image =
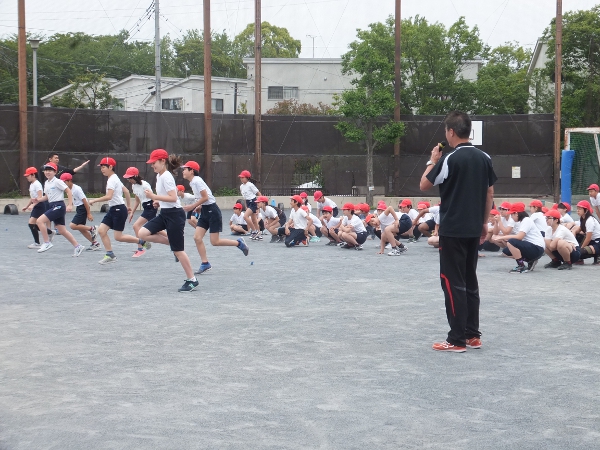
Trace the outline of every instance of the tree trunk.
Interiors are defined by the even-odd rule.
[[[367,124],[366,137],[367,163],[366,165],[367,183],[366,203],[371,206],[373,202],[373,192],[370,187],[373,186],[373,137],[372,132],[374,123],[370,122]]]

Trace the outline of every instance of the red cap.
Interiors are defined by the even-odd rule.
[[[176,187],[178,191],[185,191],[185,189],[184,185],[177,185]]]
[[[73,178],[73,177],[70,173],[66,172],[62,174],[61,173],[60,178],[63,182],[64,181],[72,180]]]
[[[315,194],[314,192],[313,197],[315,201],[321,199],[319,198],[323,197],[323,193],[320,191],[315,191]]]
[[[429,207],[430,209],[431,205],[429,201],[424,201],[423,203],[425,204],[428,209]]]
[[[552,209],[556,210],[557,208],[558,210],[558,204],[556,203],[554,203],[551,208]]]
[[[559,207],[561,206],[559,205],[563,205],[564,209],[566,209],[569,213],[571,210],[571,205],[567,202],[561,202],[556,206]]]
[[[584,200],[577,203],[577,207],[579,207],[587,209],[590,213],[592,212],[592,208],[590,204],[587,200]]]
[[[520,202],[519,202],[512,204],[510,209],[509,212],[511,214],[515,213],[524,212],[525,210],[525,204]]]
[[[49,162],[45,164],[43,168],[45,169],[43,170],[49,169],[54,170],[56,172],[58,169],[56,164],[51,162]]]
[[[126,173],[122,177],[127,179],[135,176],[139,176],[139,170],[135,167],[130,167],[128,169],[127,167]]]
[[[546,207],[542,207],[542,211],[544,214],[550,210]]]
[[[238,176],[238,177],[251,178],[251,172],[247,170],[243,170]]]
[[[243,208],[242,204],[238,203],[236,203],[233,208],[233,209],[237,209],[242,210]]]
[[[193,161],[188,161],[182,166],[180,167],[185,168],[189,168],[193,170],[200,171],[200,166],[197,162]]]
[[[259,196],[256,201],[257,202],[261,202],[268,203],[268,197],[264,196]]]
[[[111,166],[114,167],[116,166],[116,162],[113,158],[107,157],[104,158],[103,157],[98,165],[98,166],[105,165]]]
[[[505,202],[507,201],[501,203],[500,208],[508,210],[510,210],[512,205],[510,202]]]
[[[309,209],[307,205],[303,205],[302,207],[301,205],[301,209],[305,211],[305,212],[309,212]]]
[[[424,203],[418,203],[417,205],[417,209],[427,209],[427,205]]]
[[[528,205],[531,207],[543,207],[543,203],[539,200],[534,200]]]
[[[379,201],[376,209],[379,210],[383,210],[387,209],[387,204],[383,201]]]
[[[403,199],[399,206],[402,207],[412,206],[412,201],[408,199]]]
[[[324,206],[322,209],[323,212],[328,212],[332,213],[333,212],[333,208],[330,206]]]
[[[367,215],[365,219],[364,219],[366,223],[368,223],[376,216],[372,214],[368,214],[370,215]]]
[[[357,209],[361,211],[366,214],[368,214],[370,210],[370,206],[368,204],[364,203],[360,203],[360,204],[355,205],[355,209]]]
[[[499,215],[499,214],[498,210],[494,209],[493,208],[490,212],[490,214],[496,216],[494,215]]]
[[[561,218],[561,214],[558,211],[554,210],[550,210],[543,214],[547,217],[551,217],[556,219],[560,219]]]
[[[298,195],[293,195],[295,196],[291,196],[290,198],[300,204],[303,204],[303,198]]]
[[[345,203],[343,206],[342,210],[350,210],[354,211],[355,209],[355,205],[351,203]]]
[[[600,189],[598,185],[599,184],[592,184],[586,189],[589,190],[593,190],[591,189],[598,191],[600,191]]]
[[[155,149],[155,150],[151,152],[150,157],[147,161],[148,164],[153,163],[158,160],[162,159],[166,160],[170,157],[169,156],[167,151],[163,149]]]
[[[24,176],[27,176],[32,175],[38,173],[38,172],[37,168],[33,167],[28,167],[25,172]]]
[[[304,199],[308,198],[308,196],[306,192],[302,192],[298,195]]]

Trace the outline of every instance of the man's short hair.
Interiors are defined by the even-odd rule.
[[[47,158],[49,162],[54,156],[58,156],[58,153],[54,152],[50,152]]]
[[[464,139],[469,138],[471,133],[471,120],[467,114],[456,110],[449,113],[446,117],[444,121],[445,125],[448,130],[452,129],[458,138]]]

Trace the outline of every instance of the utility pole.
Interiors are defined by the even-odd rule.
[[[262,79],[261,70],[262,31],[261,16],[261,0],[255,0],[255,150],[254,161],[255,173],[254,177],[259,183],[263,180],[261,178],[262,166],[262,151],[261,147],[262,143],[261,138],[261,92],[262,88],[261,83]]]
[[[560,202],[560,172],[561,150],[560,146],[561,138],[561,106],[562,84],[562,28],[563,24],[562,7],[562,0],[557,0],[556,7],[556,14],[555,61],[555,101],[554,124],[554,169],[553,173],[554,179],[554,202]]]
[[[205,159],[204,163],[205,169],[205,179],[208,185],[212,186],[212,95],[211,70],[212,66],[211,53],[211,19],[210,0],[203,0],[204,10],[203,9],[204,19],[204,109]]]
[[[312,39],[312,57],[314,60],[315,56],[315,51],[314,53],[315,47],[315,37],[316,39],[317,35],[309,35],[307,34],[306,36]]]
[[[237,115],[237,109],[238,91],[238,82],[234,83],[234,115]]]
[[[162,108],[161,93],[161,63],[160,40],[160,35],[159,16],[160,18],[159,0],[154,0],[155,4],[155,86],[155,112],[161,112]]]
[[[19,139],[20,145],[20,173],[24,173],[28,165],[27,119],[27,78],[26,55],[26,41],[25,18],[25,0],[18,0],[18,69],[19,85],[18,89],[19,95],[19,131],[20,135]],[[21,193],[25,195],[28,191],[28,184],[26,178],[19,176]]]
[[[394,120],[400,122],[401,81],[401,0],[395,0],[395,84],[394,82],[395,97]],[[394,194],[399,197],[400,193],[400,139],[397,139],[394,145],[394,173],[393,180]]]

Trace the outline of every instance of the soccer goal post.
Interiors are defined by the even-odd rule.
[[[591,184],[600,182],[600,147],[599,143],[600,127],[592,128],[567,128],[565,131],[565,149],[574,151],[570,153],[572,157],[571,181],[570,186],[572,195],[588,195],[587,187]]]

